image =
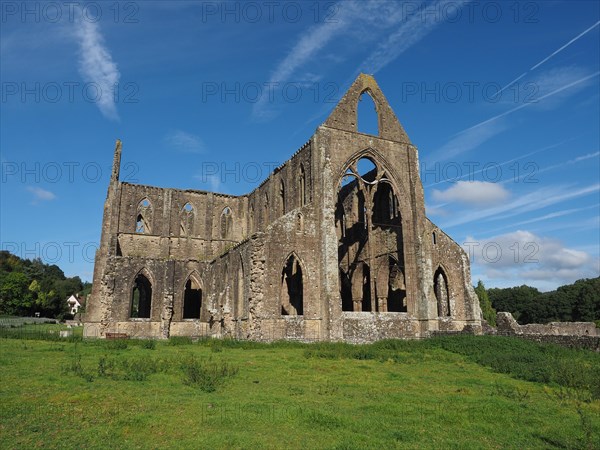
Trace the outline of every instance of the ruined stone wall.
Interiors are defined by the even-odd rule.
[[[290,211],[311,203],[313,192],[311,158],[311,142],[309,141],[294,154],[292,158],[278,168],[263,182],[247,196],[247,228],[250,234],[256,231],[263,231],[273,222]],[[282,199],[282,182],[283,184],[283,202]]]
[[[210,260],[244,238],[247,232],[246,225],[246,198],[195,191],[185,191],[122,183],[119,204],[120,211],[118,229],[120,250],[123,256],[133,256],[180,259],[188,259]],[[150,229],[142,233],[136,233],[136,218],[139,213],[139,204],[147,198],[150,205],[144,210]],[[227,236],[222,231],[222,216],[225,208],[230,208],[230,221]],[[185,204],[191,205],[191,212],[184,211]],[[182,231],[184,223],[186,230]]]
[[[519,325],[510,312],[498,312],[496,319],[498,333],[521,334],[565,335],[580,336],[593,336],[600,335],[599,329],[596,327],[594,322],[551,322],[547,324],[533,324]]]
[[[450,317],[439,317],[439,331],[459,330],[467,323],[471,321],[478,321],[482,318],[478,299],[474,291],[470,274],[470,268],[466,252],[451,238],[428,219],[426,231],[423,238],[430,256],[431,263],[426,265],[431,268],[429,284],[431,288],[430,298],[435,301],[435,293],[433,292],[434,276],[437,270],[441,268],[447,277],[450,301]],[[436,309],[432,304],[432,309]]]
[[[423,188],[419,176],[418,155],[372,76],[360,75],[330,116],[307,143],[248,195],[234,196],[191,190],[169,189],[118,182],[121,149],[118,143],[105,208],[100,249],[97,253],[93,289],[85,326],[86,336],[104,336],[108,331],[143,337],[196,336],[209,335],[261,340],[288,339],[322,339],[364,342],[393,337],[421,338],[436,330],[457,330],[480,325],[480,309],[470,281],[468,261],[461,248],[442,232],[435,246],[429,240],[435,227],[425,217]],[[372,161],[378,169],[376,183],[387,184],[398,204],[390,220],[402,221],[371,225],[368,251],[356,249],[353,254],[372,266],[369,290],[373,302],[370,312],[342,311],[340,288],[340,238],[336,230],[336,208],[341,177],[363,157]],[[357,133],[357,101],[365,91],[374,99],[379,119],[379,136]],[[449,315],[439,319],[432,277],[439,266],[448,278]],[[147,318],[132,318],[134,292],[145,299],[151,285],[151,310]],[[388,311],[391,296],[385,289],[401,292],[404,310]],[[200,312],[184,317],[190,294],[201,307]],[[375,197],[380,191],[368,189]],[[376,204],[369,193],[369,204]]]

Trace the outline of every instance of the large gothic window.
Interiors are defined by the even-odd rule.
[[[140,273],[135,278],[131,296],[130,311],[130,318],[151,318],[152,287],[150,280],[144,274]]]
[[[335,213],[336,228],[338,240],[339,283],[342,311],[408,312],[405,280],[404,253],[402,222],[398,200],[391,181],[383,167],[370,157],[365,156],[349,163],[347,171],[343,175],[338,188],[338,198]]]
[[[303,315],[303,275],[301,266],[296,256],[292,254],[287,260],[282,272],[282,277],[281,281],[282,285],[281,292],[281,315]]]

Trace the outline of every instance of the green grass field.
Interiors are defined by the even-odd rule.
[[[51,341],[0,338],[0,448],[260,448],[361,448],[469,448],[600,448],[600,355],[586,351],[575,351],[508,338],[459,336],[423,341],[385,341],[370,345],[276,343],[272,344],[209,340],[192,343],[183,338],[169,342],[139,341]]]

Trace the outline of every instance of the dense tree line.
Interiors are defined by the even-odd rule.
[[[535,323],[545,323],[555,321],[600,321],[600,277],[591,279],[581,279],[572,284],[562,286],[554,291],[542,292],[535,288],[524,285],[510,288],[491,288],[486,291],[493,307],[497,311],[511,312],[515,318],[520,324]]]
[[[70,295],[79,293],[85,295],[91,291],[91,283],[83,282],[78,276],[67,278],[58,266],[45,264],[38,258],[32,260],[20,258],[7,251],[0,251],[0,315],[32,316],[38,312],[42,317],[46,317],[62,319],[68,316],[68,307],[66,300]]]

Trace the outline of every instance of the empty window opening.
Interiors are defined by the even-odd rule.
[[[375,136],[379,136],[379,119],[375,102],[369,93],[366,91],[360,96],[357,107],[358,132]]]
[[[390,260],[388,287],[387,298],[387,311],[392,312],[407,312],[406,293],[405,278],[403,272],[395,261]]]
[[[451,315],[449,299],[448,284],[446,276],[441,266],[436,272],[434,276],[434,290],[438,308],[438,317],[446,317]]]
[[[183,319],[200,319],[202,302],[202,291],[198,282],[193,278],[189,278],[185,286],[183,308]]]
[[[357,178],[349,170],[342,178],[340,185],[343,188],[351,184],[354,186],[357,184]]]
[[[145,234],[149,233],[149,227],[146,220],[145,219],[142,214],[138,214],[136,221],[136,233],[141,234]]]
[[[303,315],[303,276],[302,269],[298,260],[292,254],[287,261],[282,273],[281,313],[283,315]]]
[[[342,311],[354,311],[354,305],[352,297],[352,288],[350,280],[347,274],[340,270],[340,293],[342,304]]]
[[[306,197],[306,178],[304,168],[302,164],[300,167],[299,186],[300,207],[304,206],[307,202]]]
[[[226,207],[222,212],[220,220],[221,236],[222,239],[230,239],[232,234],[232,212],[230,208]]]
[[[377,190],[374,197],[373,212],[373,226],[386,226],[395,223],[399,217],[397,204],[397,200],[392,189],[391,185],[385,182],[379,182],[377,186]]]
[[[130,316],[132,318],[150,318],[151,313],[152,286],[147,277],[139,273],[134,282],[134,285],[132,290]]]
[[[361,308],[363,312],[369,312],[372,310],[371,305],[371,291],[370,274],[370,270],[368,264],[363,264],[363,272],[362,295],[362,299]]]
[[[136,223],[135,228],[135,232],[141,234],[150,234],[151,232],[149,220],[152,216],[152,207],[150,202],[146,197],[139,202],[137,209]]]
[[[356,166],[357,173],[363,180],[368,182],[372,182],[376,179],[377,175],[377,167],[371,159],[367,157],[362,157],[357,161]]]
[[[437,239],[436,234],[434,231],[432,234],[432,239],[433,245],[436,245],[437,243]]]
[[[264,197],[264,218],[265,222],[269,223],[269,198],[268,193],[265,192]]]
[[[279,197],[280,199],[280,215],[284,215],[286,212],[285,191],[285,186],[283,180],[281,180],[280,183]]]
[[[194,217],[194,208],[190,203],[186,203],[183,207],[180,213],[180,236],[187,236],[192,234]]]

